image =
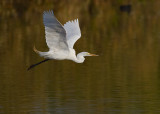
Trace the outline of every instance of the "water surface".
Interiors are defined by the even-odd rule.
[[[143,114],[160,113],[160,28],[159,1],[153,0],[149,2],[137,0],[131,3],[132,5],[132,10],[130,14],[124,12],[120,12],[119,6],[128,2],[114,2],[110,0],[106,1],[89,1],[73,1],[72,4],[70,2],[58,1],[42,1],[40,0],[36,2],[22,1],[21,2],[1,0],[0,5],[1,6],[0,11],[0,113],[3,114],[107,114],[105,113],[114,114]],[[53,9],[56,16],[63,25],[67,20],[79,19],[82,34],[82,38],[76,43],[75,48],[77,52],[86,51],[101,55],[97,57],[86,57],[84,64],[78,64],[71,61],[49,61],[29,71],[26,69],[32,64],[44,60],[31,50],[34,44],[38,49],[44,51],[48,51],[44,37],[44,29],[42,21],[42,14],[44,10],[48,10]]]

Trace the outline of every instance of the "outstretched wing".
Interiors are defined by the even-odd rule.
[[[73,20],[75,21],[71,21],[65,22],[67,23],[63,25],[65,26],[63,26],[66,31],[67,34],[66,35],[68,45],[70,48],[74,48],[73,47],[75,43],[81,36],[81,31],[80,31],[78,19]]]
[[[68,45],[66,39],[66,32],[62,25],[60,23],[56,18],[53,13],[53,11],[45,11],[43,14],[43,21],[45,28],[46,42],[50,50],[61,50],[65,51],[63,50],[68,50]]]

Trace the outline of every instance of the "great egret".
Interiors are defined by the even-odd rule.
[[[54,15],[53,11],[44,11],[43,16],[43,21],[45,28],[45,34],[46,42],[49,48],[49,50],[48,52],[44,52],[38,51],[34,46],[33,50],[41,56],[45,58],[46,59],[36,64],[30,66],[28,69],[29,70],[37,65],[38,65],[44,62],[52,59],[61,60],[68,59],[66,60],[71,60],[77,63],[83,63],[85,59],[84,56],[98,56],[98,55],[87,53],[89,52],[82,52],[76,55],[75,51],[73,48],[74,45],[77,40],[81,37],[81,33],[80,31],[78,19],[74,19],[76,20],[66,22],[66,24],[64,24],[64,26],[58,21]]]

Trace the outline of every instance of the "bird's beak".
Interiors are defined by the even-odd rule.
[[[99,55],[88,53],[90,56],[99,56]]]

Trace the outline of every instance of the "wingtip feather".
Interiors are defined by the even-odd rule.
[[[49,11],[45,11],[44,10],[43,15],[51,14],[54,15],[53,10],[47,10]]]

